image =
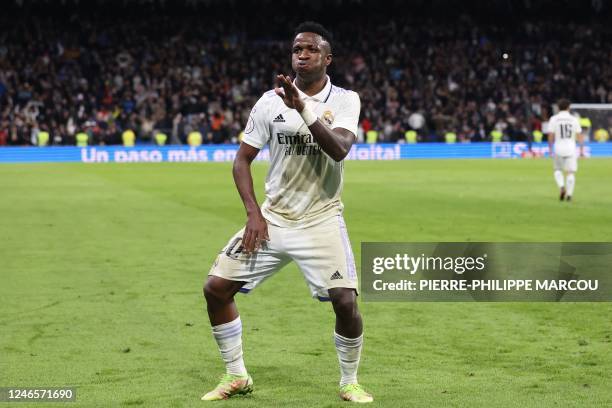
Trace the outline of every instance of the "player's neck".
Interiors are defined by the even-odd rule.
[[[323,76],[315,79],[304,78],[298,75],[296,78],[296,85],[298,89],[299,89],[307,95],[312,96],[317,94],[323,90],[326,85],[327,81],[327,76],[324,74]]]

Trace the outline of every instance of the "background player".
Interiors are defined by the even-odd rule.
[[[355,140],[360,110],[360,101],[357,93],[333,86],[326,72],[332,60],[330,34],[319,24],[310,22],[299,25],[292,46],[292,67],[296,74],[295,82],[283,74],[277,77],[280,87],[263,95],[252,110],[234,165],[234,179],[246,210],[248,219],[245,228],[237,233],[219,255],[210,272],[204,290],[212,329],[227,370],[216,388],[203,396],[202,400],[218,400],[252,391],[253,382],[246,369],[242,356],[242,326],[233,295],[239,291],[248,292],[289,262],[295,260],[304,275],[313,296],[322,300],[331,300],[336,317],[334,338],[341,369],[340,394],[342,399],[357,402],[372,402],[372,397],[357,383],[357,372],[362,346],[362,320],[356,304],[357,276],[352,252],[343,218],[340,197],[343,181],[343,161]],[[255,197],[250,165],[265,144],[269,145],[271,162],[266,181],[266,199],[260,210]]]
[[[577,170],[577,155],[576,140],[578,140],[580,147],[579,155],[583,156],[583,139],[582,130],[580,125],[578,119],[569,113],[570,102],[566,99],[562,99],[558,101],[559,112],[551,117],[548,124],[548,138],[549,146],[554,165],[554,178],[560,190],[560,201],[564,200],[571,201],[575,186],[575,174]]]

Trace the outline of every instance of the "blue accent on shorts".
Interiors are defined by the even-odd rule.
[[[249,289],[242,287],[238,290],[238,291],[242,293],[246,293],[245,294],[250,292],[250,289]]]
[[[317,296],[318,300],[322,302],[332,301],[331,300],[331,298],[327,297],[325,297]]]

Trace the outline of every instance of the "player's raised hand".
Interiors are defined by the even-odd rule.
[[[260,213],[257,214],[249,215],[248,218],[243,236],[242,243],[245,253],[249,254],[254,252],[261,248],[263,241],[269,241],[269,238],[267,226],[267,222]]]
[[[286,106],[292,109],[296,109],[299,113],[303,110],[304,106],[304,102],[300,99],[299,92],[296,86],[294,85],[290,76],[286,76],[281,74],[282,75],[277,75],[277,79],[279,87],[275,88],[275,91],[278,96],[282,98]]]

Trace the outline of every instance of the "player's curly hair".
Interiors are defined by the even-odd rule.
[[[315,33],[319,35],[330,45],[330,49],[332,48],[332,44],[333,38],[332,34],[321,24],[313,21],[306,21],[299,24],[296,29],[294,33],[294,37],[300,33],[309,32]]]

